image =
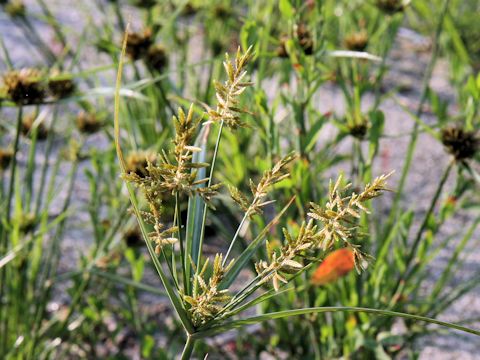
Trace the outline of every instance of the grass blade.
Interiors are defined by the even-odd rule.
[[[222,325],[216,326],[204,331],[193,334],[192,336],[196,338],[202,338],[216,334],[221,333],[248,325],[252,325],[266,321],[277,319],[286,318],[293,316],[304,315],[318,313],[344,312],[365,313],[375,314],[383,316],[399,317],[411,320],[420,321],[438,325],[476,335],[480,337],[480,331],[456,324],[422,316],[386,310],[358,307],[315,307],[269,313],[244,319],[228,322]]]

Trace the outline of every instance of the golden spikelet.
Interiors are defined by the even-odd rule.
[[[225,125],[233,129],[247,125],[241,120],[240,115],[247,112],[246,110],[239,108],[239,104],[238,97],[244,92],[247,87],[254,83],[243,81],[247,73],[244,69],[252,56],[252,47],[249,47],[242,55],[240,48],[238,48],[235,60],[231,61],[227,52],[226,59],[223,64],[227,75],[227,80],[222,84],[216,81],[214,83],[216,91],[217,105],[216,110],[208,108],[207,111],[211,121],[218,122],[224,122]]]
[[[275,184],[290,176],[287,170],[289,165],[296,157],[295,153],[291,152],[275,164],[273,168],[270,170],[265,171],[261,179],[257,185],[250,179],[250,187],[253,199],[249,204],[247,196],[242,193],[236,188],[232,186],[229,186],[230,194],[232,198],[246,214],[250,218],[257,214],[261,214],[263,207],[273,202],[274,201],[264,201],[269,189]]]
[[[193,324],[197,327],[206,323],[223,309],[223,304],[230,300],[230,296],[227,290],[220,290],[219,286],[225,275],[233,264],[233,260],[226,266],[222,266],[223,256],[217,253],[214,259],[212,273],[210,277],[206,281],[205,274],[209,263],[209,259],[206,260],[200,272],[194,275],[193,291],[192,296],[183,295],[183,299],[190,307],[188,310]]]
[[[308,215],[311,219],[307,222],[303,222],[296,237],[291,235],[287,229],[283,229],[285,242],[281,248],[276,250],[267,242],[267,251],[269,262],[263,260],[256,263],[256,270],[260,278],[258,285],[271,281],[277,291],[281,282],[286,283],[284,275],[297,272],[305,266],[295,258],[303,257],[306,252],[318,249],[326,251],[332,248],[335,242],[342,241],[353,250],[357,268],[362,267],[366,256],[354,245],[350,242],[356,233],[357,226],[355,220],[359,218],[362,212],[369,213],[364,202],[379,196],[386,190],[386,181],[392,173],[377,177],[371,184],[367,184],[360,194],[345,195],[351,184],[342,185],[342,175],[334,183],[330,181],[329,196],[327,203],[323,206],[312,203]],[[314,220],[319,221],[322,226],[315,225]]]

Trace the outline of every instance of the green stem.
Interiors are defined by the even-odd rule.
[[[6,225],[0,228],[0,255],[6,254],[8,246],[8,234],[7,234],[9,225],[11,204],[14,191],[14,182],[17,163],[17,156],[19,145],[19,141],[21,129],[23,108],[21,105],[18,111],[16,133],[14,143],[14,150],[10,174],[9,188],[7,194],[6,217]],[[0,327],[1,325],[0,333],[4,334],[0,343],[0,355],[5,354],[8,346],[8,336],[6,336],[8,328],[8,313],[7,306],[0,306]],[[5,279],[6,273],[6,268],[0,268],[0,301],[4,300],[4,294],[8,294],[8,288],[6,291],[6,283]]]
[[[19,142],[21,130],[23,114],[23,108],[24,107],[20,106],[18,111],[17,120],[17,124],[15,137],[14,144],[14,152],[12,161],[10,179],[8,195],[6,208],[7,214],[7,224],[10,219],[10,212],[13,195],[14,189],[13,190],[16,171],[17,163],[17,155],[19,148]]]
[[[455,162],[452,160],[449,164],[445,170],[443,175],[440,181],[429,208],[418,231],[412,246],[406,262],[407,266],[409,265],[416,253],[416,251],[420,243],[423,234],[427,227],[430,217],[433,213],[436,205],[441,194],[444,186],[447,180],[451,170]],[[407,278],[410,276],[408,274]]]
[[[194,348],[194,345],[196,340],[189,335],[188,334],[187,340],[186,342],[182,353],[181,360],[186,360],[190,359]]]
[[[442,192],[444,186],[447,180],[451,170],[454,164],[454,159],[449,164],[444,173],[440,181],[436,191],[420,227],[414,240],[413,244],[405,262],[406,269],[404,273],[399,277],[392,293],[395,294],[395,298],[397,298],[401,291],[401,285],[411,277],[413,273],[412,268],[410,268],[410,264],[415,256],[423,234],[427,227],[429,220],[430,216],[432,215],[438,200]]]
[[[222,266],[225,266],[226,263],[230,253],[233,248],[234,243],[235,243],[244,224],[248,216],[248,210],[244,215],[236,231],[227,251],[222,263]]]

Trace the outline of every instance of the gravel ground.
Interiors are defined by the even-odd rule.
[[[401,86],[402,91],[398,98],[400,102],[411,109],[415,109],[419,100],[421,77],[429,59],[428,41],[404,29],[389,59],[390,72],[385,82],[386,90]],[[423,200],[431,198],[436,183],[447,163],[448,159],[441,145],[429,135],[422,134],[419,138],[412,169],[406,184],[408,197],[404,200],[406,205],[414,205],[419,215],[426,210],[428,202]],[[386,100],[381,107],[386,115],[386,135],[408,134],[382,140],[380,152],[382,159],[376,171],[383,172],[395,169],[399,173],[403,163],[409,138],[408,133],[412,129],[413,122],[398,103],[393,100]],[[419,345],[420,359],[480,359],[480,341],[476,337],[451,333],[440,336],[428,336]],[[89,235],[81,224],[89,220],[84,206],[88,198],[88,183],[81,168],[75,190],[75,205],[78,209],[76,225],[72,224],[62,245],[64,254],[70,254],[61,265],[65,269],[75,262],[75,255],[87,248]],[[6,15],[0,12],[0,31],[16,65],[21,66],[34,65],[39,57],[25,41],[22,33],[10,23]],[[58,19],[69,26],[69,36],[74,41],[78,40],[77,29],[81,29],[86,19],[80,12],[71,10],[74,5],[88,8],[90,1],[56,0],[46,0]],[[442,315],[441,320],[455,321],[459,319],[480,319],[480,289],[476,289],[465,296]],[[480,268],[480,252],[476,251],[480,241],[480,231],[477,230],[469,246],[466,250],[465,269],[454,276],[454,282],[466,281]],[[431,85],[446,100],[454,104],[455,98],[453,90],[449,85],[447,65],[440,60],[435,70]],[[339,111],[343,108],[342,97],[339,90],[331,84],[320,89],[317,100],[321,111]],[[464,213],[460,213],[448,222],[441,235],[441,238],[469,225],[471,218]],[[457,240],[454,239],[440,254],[431,267],[432,280],[445,264]],[[53,34],[40,23],[35,23],[39,33],[46,41],[51,42]],[[89,140],[90,146],[95,145],[106,146],[106,140],[100,136]],[[25,2],[32,12],[40,12],[35,1],[31,0]],[[20,162],[25,161],[28,153],[22,151]],[[90,62],[99,64],[102,60],[89,57]],[[434,121],[427,113],[423,119],[428,122]],[[373,100],[367,96],[364,106]],[[476,321],[472,326],[480,327],[480,322]],[[36,160],[43,161],[41,152]],[[106,78],[109,84],[113,84],[112,78]],[[452,187],[451,179],[446,185]],[[61,195],[57,201],[61,204]],[[392,187],[396,186],[393,178]]]

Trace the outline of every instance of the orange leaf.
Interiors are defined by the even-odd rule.
[[[354,253],[351,249],[347,248],[343,248],[334,251],[328,255],[324,260],[319,266],[313,275],[311,280],[312,284],[317,285],[324,285],[333,282],[342,277],[348,274],[355,266],[355,262]]]

